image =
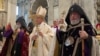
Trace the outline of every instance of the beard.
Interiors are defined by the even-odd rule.
[[[71,22],[71,25],[75,25],[79,23],[80,21],[80,19],[77,19],[69,21]]]

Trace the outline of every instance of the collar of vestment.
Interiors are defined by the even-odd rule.
[[[45,23],[46,22],[40,22],[42,23],[38,25],[38,27],[42,27]]]

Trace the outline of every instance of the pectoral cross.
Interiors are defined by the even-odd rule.
[[[35,35],[39,36],[38,35],[39,31],[39,28],[37,24],[36,26]],[[34,39],[33,42],[33,47],[35,45],[36,41]]]
[[[37,36],[39,32],[39,28],[37,24],[36,26],[36,32]]]

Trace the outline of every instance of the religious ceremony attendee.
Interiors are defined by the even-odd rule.
[[[9,25],[8,23],[6,27],[5,25],[5,29],[3,33],[3,37],[6,39],[2,48],[2,51],[0,52],[0,56],[6,56],[10,55],[11,48],[10,48],[12,44],[13,38],[12,39],[13,32],[10,22]],[[9,53],[9,54],[8,55],[8,53]]]
[[[23,16],[19,17],[16,21],[17,29],[16,28],[17,33],[15,37],[16,37],[14,41],[14,44],[12,48],[11,55],[12,56],[28,56],[28,52],[29,40],[29,33],[27,32],[27,28],[26,23]]]
[[[52,56],[53,54],[54,46],[51,46],[55,43],[52,43],[52,39],[54,38],[54,33],[51,28],[45,21],[46,12],[47,12],[46,8],[44,8],[42,6],[38,7],[38,8],[36,12],[37,13],[32,15],[31,13],[31,17],[35,25],[34,30],[33,28],[32,34],[31,32],[29,39],[30,37],[29,48],[29,56]],[[34,46],[32,46],[33,44],[34,42]]]
[[[32,32],[34,25],[31,21],[28,25],[28,30],[29,34],[32,33]]]
[[[73,4],[69,9],[68,13],[65,20],[68,25],[66,31],[65,32],[63,31],[58,30],[60,31],[56,33],[58,33],[57,39],[58,37],[59,44],[61,44],[62,49],[60,53],[61,53],[60,56],[93,56],[93,55],[96,56],[98,53],[98,51],[97,53],[95,52],[96,50],[97,52],[96,48],[94,49],[95,51],[93,52],[92,53],[93,49],[93,42],[94,40],[93,39],[94,37],[92,36],[96,36],[96,33],[92,25],[89,20],[89,19],[86,15],[82,8],[78,5],[77,4]],[[94,54],[96,53],[97,54],[96,55]],[[98,45],[97,42],[96,44]],[[98,46],[94,46],[96,47]]]

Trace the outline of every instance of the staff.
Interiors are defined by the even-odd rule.
[[[84,56],[85,52],[84,54],[84,40],[82,38],[82,56]],[[80,30],[84,31],[84,19],[82,17],[81,21],[82,27],[81,25],[82,29]]]

